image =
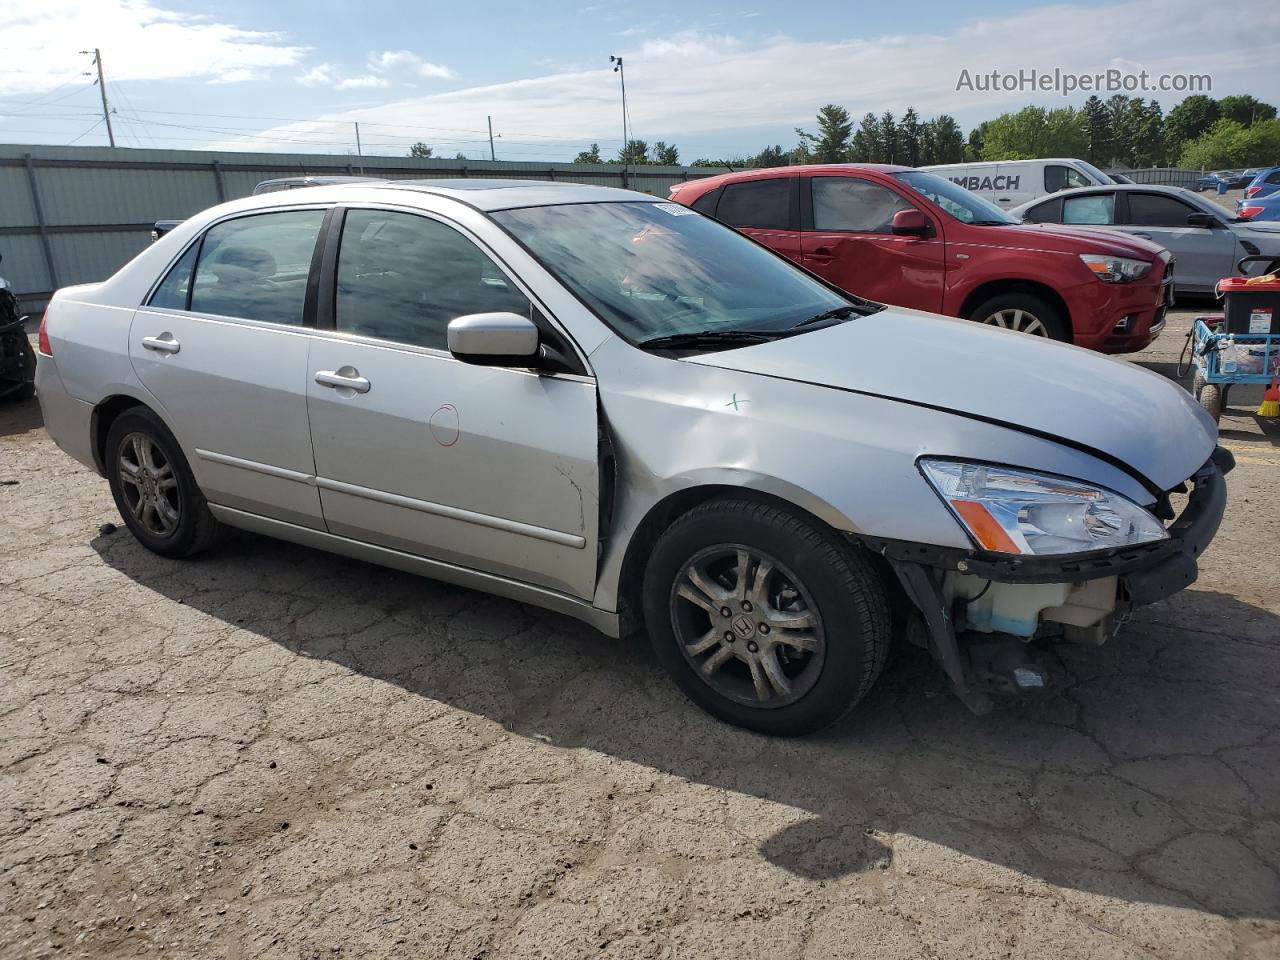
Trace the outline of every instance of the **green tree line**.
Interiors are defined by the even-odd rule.
[[[1188,96],[1165,114],[1157,100],[1116,94],[1104,100],[1095,94],[1079,108],[1029,106],[979,123],[966,136],[953,117],[943,114],[926,120],[910,105],[899,117],[890,111],[866,114],[855,123],[845,108],[829,103],[817,111],[815,132],[796,128],[797,144],[789,150],[780,144],[766,145],[758,153],[720,158],[699,157],[691,165],[740,169],[819,163],[889,163],[916,166],[963,162],[1062,157],[1083,158],[1098,166],[1134,168],[1177,165],[1195,170],[1280,164],[1280,124],[1276,107],[1244,94],[1215,99],[1205,95]],[[679,165],[681,156],[676,144],[631,139],[614,157],[604,158],[597,143],[576,155],[574,163],[595,163]],[[411,149],[410,156],[431,157],[431,147],[419,142]]]

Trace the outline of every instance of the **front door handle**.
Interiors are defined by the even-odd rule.
[[[170,354],[177,354],[180,350],[180,344],[168,331],[156,337],[144,337],[141,341],[144,348],[152,351]]]
[[[1141,238],[1148,239],[1148,240],[1152,239],[1152,235],[1148,233],[1137,232],[1133,235]]]
[[[810,253],[806,255],[806,258],[814,262],[821,263],[828,263],[835,259],[834,254],[831,248],[823,246],[817,248]]]
[[[369,392],[371,385],[369,380],[359,375],[358,370],[350,366],[344,366],[335,371],[317,371],[314,377],[316,383],[333,388],[345,388],[361,394]]]

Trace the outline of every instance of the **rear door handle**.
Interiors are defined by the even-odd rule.
[[[180,350],[180,344],[170,333],[166,332],[157,337],[144,337],[141,341],[144,348],[152,351],[170,354],[177,354]]]
[[[818,247],[810,253],[806,255],[806,258],[814,262],[821,263],[829,263],[835,258],[832,249],[828,247]]]
[[[1152,235],[1148,233],[1136,232],[1134,235],[1140,238],[1148,239],[1148,240],[1152,239]]]
[[[314,377],[315,383],[334,388],[345,388],[361,394],[369,392],[371,385],[369,380],[359,375],[358,370],[350,366],[344,366],[335,371],[317,371]]]

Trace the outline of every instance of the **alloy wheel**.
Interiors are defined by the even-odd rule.
[[[699,678],[717,692],[737,702],[755,707],[776,708],[795,702],[811,690],[821,674],[826,648],[822,619],[807,589],[789,569],[763,551],[730,543],[701,550],[682,567],[674,582],[670,598],[671,618],[679,647]]]
[[[986,318],[983,322],[988,325],[1041,337],[1049,337],[1049,332],[1043,322],[1032,313],[1024,309],[1014,308],[1008,308],[996,311]]]
[[[173,467],[160,447],[146,433],[129,433],[120,445],[117,460],[121,489],[126,504],[133,517],[147,533],[157,537],[170,537],[178,528],[181,517],[181,504],[177,481]]]

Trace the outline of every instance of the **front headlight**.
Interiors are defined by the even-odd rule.
[[[1158,520],[1138,505],[1112,491],[1059,477],[1003,467],[928,459],[919,460],[923,474],[979,547],[992,552],[1027,555],[1065,554],[1132,545],[1164,539],[1168,536]]]
[[[1093,254],[1081,254],[1080,258],[1099,280],[1111,283],[1125,283],[1139,280],[1149,272],[1151,264],[1147,261]]]

